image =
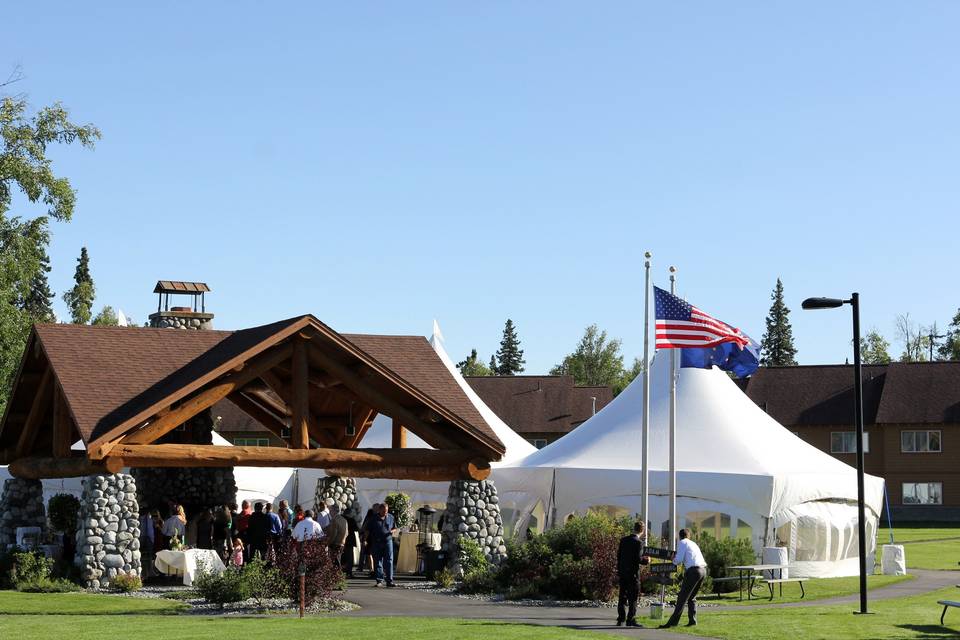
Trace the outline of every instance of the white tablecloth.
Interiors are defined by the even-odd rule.
[[[157,553],[154,563],[157,570],[164,574],[171,575],[183,575],[183,585],[191,586],[198,573],[199,566],[202,564],[206,570],[219,575],[225,570],[225,566],[215,551],[204,549],[192,549],[184,551],[176,551],[164,550]]]
[[[415,573],[418,571],[417,562],[417,545],[419,541],[420,532],[406,532],[401,534],[396,569],[397,573]],[[439,549],[441,544],[441,535],[438,533],[430,533],[428,541],[432,549]]]
[[[762,547],[761,563],[766,564],[789,565],[788,554],[788,549],[784,547]],[[787,567],[781,570],[763,570],[763,577],[769,579],[781,578],[786,579],[789,577],[789,571]]]

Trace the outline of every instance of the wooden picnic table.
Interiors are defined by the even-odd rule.
[[[766,571],[778,571],[778,577],[782,579],[784,570],[788,568],[788,565],[774,564],[757,564],[755,565],[744,565],[727,567],[728,569],[738,571],[738,578],[739,598],[742,602],[743,596],[743,582],[746,577],[748,600],[752,598],[752,591],[757,572]]]

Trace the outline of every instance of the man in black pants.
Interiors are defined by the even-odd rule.
[[[617,569],[619,580],[619,594],[617,626],[622,626],[626,621],[626,626],[639,627],[636,618],[637,602],[640,588],[639,567],[649,563],[649,559],[642,555],[643,545],[642,537],[645,525],[641,522],[635,522],[633,529],[634,533],[621,539],[618,549],[617,560]]]
[[[664,628],[677,626],[683,611],[684,605],[688,605],[688,626],[693,626],[697,624],[696,616],[697,612],[696,599],[697,594],[706,575],[706,564],[700,549],[696,543],[689,539],[689,532],[685,529],[680,529],[678,536],[680,540],[674,559],[674,564],[684,566],[683,580],[677,599],[675,610],[667,622],[659,627]]]

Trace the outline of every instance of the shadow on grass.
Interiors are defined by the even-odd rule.
[[[916,634],[916,637],[925,640],[944,640],[960,638],[960,631],[936,624],[927,625],[903,624],[895,626],[898,628],[911,631]]]

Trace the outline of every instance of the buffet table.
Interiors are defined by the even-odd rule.
[[[160,572],[167,575],[175,575],[182,576],[184,585],[191,586],[198,573],[201,565],[208,571],[218,574],[222,573],[225,569],[223,562],[215,551],[206,549],[189,549],[184,551],[176,551],[164,550],[157,553],[154,563],[155,568]]]

